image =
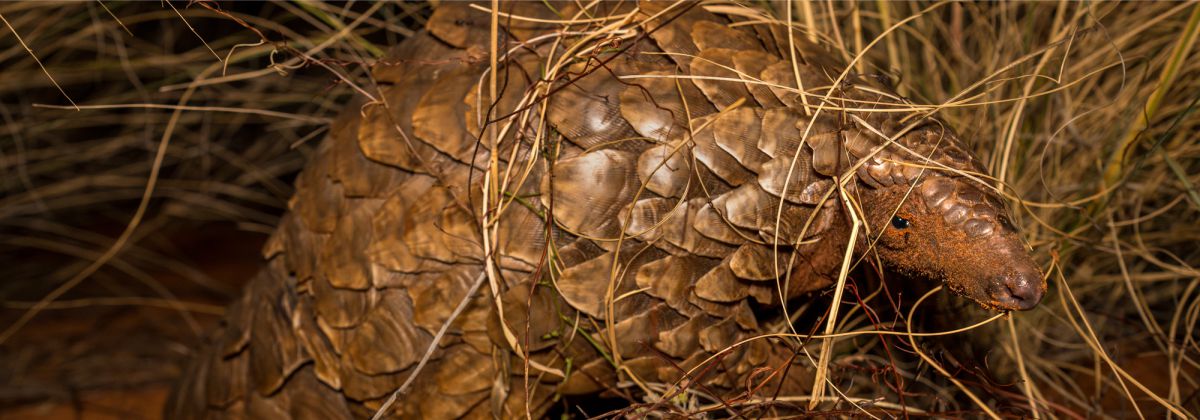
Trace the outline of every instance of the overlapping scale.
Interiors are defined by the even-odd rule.
[[[362,152],[357,141],[359,137],[356,115],[348,113],[338,118],[331,129],[331,137],[337,136],[329,153],[331,162],[330,177],[342,186],[344,193],[348,197],[378,198],[391,192],[400,181],[402,174],[394,168],[367,159]]]
[[[504,316],[504,324],[517,338],[517,342],[521,347],[523,352],[537,352],[554,346],[559,343],[558,337],[570,329],[570,322],[576,315],[574,309],[558,295],[557,290],[551,285],[540,284],[532,281],[525,281],[511,288],[501,296]],[[509,347],[508,343],[501,332],[494,328],[490,331],[493,341],[504,347]],[[496,311],[490,311],[488,322],[499,329],[501,320]]]
[[[717,115],[712,115],[693,120],[692,125],[697,128],[692,137],[693,146],[692,151],[694,156],[710,170],[728,184],[735,187],[754,179],[754,174],[739,162],[735,157],[718,145],[714,132]]]
[[[785,106],[765,84],[760,78],[763,71],[768,67],[781,60],[776,56],[762,51],[742,50],[735,53],[732,58],[738,77],[744,80],[745,88],[760,105],[765,108],[775,108]]]
[[[376,64],[373,72],[378,82],[391,84],[379,88],[382,102],[365,104],[359,108],[361,115],[358,130],[358,144],[364,156],[371,160],[417,173],[429,173],[433,170],[429,165],[441,153],[420,139],[413,132],[412,116],[420,101],[433,85],[439,74],[465,66],[466,55],[464,51],[448,47],[440,41],[422,32],[396,49],[399,56],[410,56],[418,54],[428,54],[441,58],[437,60],[383,60]]]
[[[775,158],[782,156],[793,156],[803,143],[804,132],[810,120],[798,111],[786,108],[772,108],[764,111],[761,122],[761,137],[758,144],[758,148],[770,157]],[[822,130],[823,126],[817,125],[812,130]]]
[[[374,303],[372,301],[371,291],[366,292],[335,288],[322,276],[317,276],[311,283],[311,292],[313,299],[315,312],[322,321],[334,328],[349,328],[358,325]]]
[[[408,207],[400,221],[400,225],[404,228],[400,239],[412,256],[420,260],[430,260],[443,263],[467,263],[482,260],[482,249],[478,241],[477,223],[472,215],[458,205],[447,189],[434,186],[422,195],[422,200],[416,200]]]
[[[765,245],[753,244],[747,244],[738,248],[732,255],[729,264],[732,274],[741,279],[758,281],[773,280],[787,274],[789,262],[791,256],[787,249],[781,249]]]
[[[699,332],[699,342],[702,348],[709,352],[714,353],[730,347],[743,336],[733,317],[729,317],[716,323],[707,326]]]
[[[690,307],[687,298],[695,281],[716,265],[719,260],[694,256],[668,256],[642,265],[638,270],[635,277],[636,284],[639,289],[645,289],[647,294],[664,301],[671,307],[680,312],[690,312]]]
[[[709,199],[702,197],[697,197],[686,202],[687,213],[686,218],[669,227],[674,228],[667,231],[666,237],[669,242],[695,255],[717,258],[727,255],[733,248],[729,242],[718,241],[702,234],[699,229],[701,222],[699,215],[700,211],[708,205]]]
[[[607,149],[587,153],[555,163],[551,176],[543,178],[541,189],[541,203],[544,208],[551,209],[555,221],[570,233],[592,238],[616,239],[621,230],[617,215],[623,208],[632,202],[638,188],[638,178],[636,174],[636,157],[633,153]]]
[[[729,258],[726,258],[716,267],[699,278],[695,285],[695,295],[703,299],[715,302],[738,302],[749,296],[749,290],[734,274],[729,265]]]
[[[689,122],[692,118],[709,115],[716,111],[705,96],[685,77],[672,72],[660,71],[652,71],[639,75],[633,79],[628,79],[619,95],[621,115],[638,134],[657,142],[665,142],[669,139],[687,135],[691,129]]]
[[[664,331],[658,333],[657,342],[654,347],[672,357],[681,358],[685,358],[695,351],[699,344],[699,339],[700,331],[708,325],[711,325],[715,320],[706,315],[701,315],[692,317],[685,322],[672,329]]]
[[[557,130],[573,143],[584,149],[590,149],[607,145],[611,147],[619,148],[639,135],[621,115],[620,96],[627,86],[612,77],[605,68],[584,63],[569,67],[570,82],[561,88],[549,99],[547,117]],[[614,59],[614,67],[621,68],[625,58]]]
[[[460,162],[469,163],[474,160],[486,161],[487,143],[479,141],[478,137],[467,129],[465,117],[467,107],[465,100],[470,90],[476,87],[483,66],[462,66],[450,72],[440,75],[418,103],[412,114],[413,135],[417,138],[443,153]]]
[[[474,360],[488,355],[479,353],[466,346],[458,345],[444,350],[444,357],[431,365],[428,380],[414,386],[411,396],[415,402],[395,416],[402,418],[458,418],[469,415],[481,399],[488,395],[487,390],[494,375],[491,364],[473,363]]]
[[[638,313],[620,320],[612,327],[619,338],[617,348],[624,358],[634,358],[640,356],[651,356],[655,354],[647,344],[654,343],[659,337],[656,332],[672,329],[684,323],[687,319],[663,303],[658,303]]]
[[[686,218],[686,202],[677,199],[663,198],[648,198],[631,203],[622,213],[622,217],[627,219],[625,226],[625,234],[646,242],[653,242],[663,237],[664,225],[675,224],[678,219]]]
[[[713,202],[714,209],[733,225],[759,233],[760,239],[770,243],[778,242],[786,244],[795,239],[801,232],[802,228],[815,209],[807,206],[784,204],[781,212],[779,207],[780,201],[755,184],[747,184],[717,198]],[[810,235],[818,234],[828,227],[828,223],[822,218],[818,218],[818,222],[812,224],[806,234]]]
[[[736,109],[725,111],[716,116],[711,128],[716,144],[745,168],[753,172],[758,172],[759,167],[771,157],[759,148],[762,138],[762,122],[766,111],[760,108],[746,107]]]
[[[278,390],[293,372],[310,359],[300,344],[292,327],[292,308],[295,299],[294,292],[287,289],[285,284],[277,284],[267,291],[261,299],[252,303],[254,307],[251,323],[250,343],[247,349],[249,356],[247,369],[253,386],[258,394],[269,395]]]
[[[532,96],[532,92],[529,92],[530,83],[536,80],[540,64],[538,55],[525,49],[508,56],[501,63],[496,82],[498,99],[490,100],[490,77],[476,77],[463,100],[464,112],[462,118],[467,133],[474,138],[483,138],[485,142],[491,139],[483,137],[483,130],[489,119],[500,119],[492,126],[499,133],[509,121],[506,117],[518,110],[519,106],[527,95]],[[500,140],[502,150],[507,150],[506,146],[519,130],[514,126],[507,131],[505,137]],[[508,159],[507,154],[502,153],[501,159]]]
[[[500,263],[503,267],[527,272],[534,271],[545,262],[545,253],[548,241],[562,237],[561,231],[556,229],[548,230],[544,218],[545,208],[537,205],[537,201],[522,199],[510,204],[499,221],[497,247],[500,252]]]
[[[319,382],[313,367],[305,366],[294,374],[285,388],[277,398],[282,398],[286,400],[286,417],[297,418],[332,419],[350,418],[351,414],[346,400],[338,395],[327,391],[323,383]]]
[[[701,51],[691,63],[689,71],[691,76],[691,82],[704,93],[707,98],[719,109],[725,109],[741,100],[746,102],[753,99],[743,82],[738,81],[739,77],[732,58],[738,50],[723,48],[714,48]]]
[[[637,4],[641,15],[641,26],[663,51],[669,53],[671,59],[677,63],[683,69],[689,68],[693,57],[699,53],[699,48],[696,44],[692,35],[692,29],[697,22],[716,21],[716,16],[704,10],[698,3],[688,2],[653,1],[639,0]]]
[[[834,185],[831,179],[822,176],[816,172],[811,156],[805,153],[799,153],[793,156],[782,155],[772,159],[763,164],[758,175],[758,187],[775,197],[794,203],[813,205],[818,204],[825,193],[831,189]]]
[[[637,163],[637,169],[638,179],[649,191],[665,197],[681,197],[688,188],[699,188],[699,186],[689,185],[689,181],[694,178],[690,158],[690,148],[686,147],[687,143],[684,138],[679,138],[674,141],[650,147],[639,155]]]
[[[702,235],[729,245],[741,245],[756,238],[757,233],[743,229],[740,229],[727,220],[722,214],[718,212],[710,201],[701,206],[696,215],[694,228]]]
[[[636,285],[636,275],[642,266],[665,256],[662,252],[646,245],[629,243],[623,246],[619,252],[612,251],[565,269],[555,284],[560,294],[574,309],[596,318],[604,318],[603,314],[608,310],[606,299],[611,282],[615,297],[633,290]],[[638,299],[627,298],[618,305],[614,302],[617,313],[634,312],[641,304]]]
[[[812,168],[817,172],[827,177],[840,176],[841,169],[849,165],[848,157],[843,150],[843,140],[841,131],[831,131],[829,132],[815,132],[806,137],[807,144],[812,148]]]
[[[379,302],[375,304],[360,325],[355,326],[351,331],[345,354],[353,368],[367,375],[377,375],[398,372],[418,362],[432,339],[432,334],[419,329],[413,324],[413,302],[403,290],[385,290],[380,292]]]
[[[405,237],[414,227],[415,223],[410,212],[413,202],[410,197],[424,197],[434,186],[435,178],[423,176],[413,176],[408,178],[398,191],[383,204],[373,217],[371,230],[375,233],[374,239],[367,248],[367,254],[372,262],[395,271],[407,273],[418,273],[446,269],[446,262],[420,257],[410,249]]]
[[[289,201],[289,209],[297,216],[303,227],[307,230],[318,233],[331,233],[336,226],[338,216],[343,207],[345,196],[342,186],[329,177],[332,161],[327,158],[330,148],[327,143],[320,148],[318,163],[307,167],[296,179],[297,194]]]
[[[420,328],[430,335],[435,334],[444,324],[449,316],[464,298],[476,279],[483,271],[482,266],[466,264],[459,264],[443,272],[431,275],[424,281],[416,281],[407,287],[406,292],[411,302],[412,310],[411,323]],[[462,318],[455,321],[462,322]]]
[[[204,400],[208,406],[224,408],[244,398],[249,387],[247,383],[249,378],[248,371],[249,356],[245,353],[239,354],[232,357],[226,357],[217,352],[212,352],[206,366],[211,366],[211,372],[206,379],[203,388],[205,395]]]
[[[763,47],[751,32],[732,28],[727,25],[719,23],[713,20],[701,20],[694,23],[691,28],[691,34],[694,44],[702,51],[714,49],[727,49],[739,51],[761,51]]]
[[[334,349],[332,344],[317,324],[316,316],[312,309],[311,296],[303,296],[298,299],[298,303],[295,311],[297,315],[293,318],[297,323],[296,327],[298,332],[297,336],[307,353],[313,359],[313,374],[324,384],[335,390],[342,388],[340,372],[341,368],[340,357]]]
[[[324,245],[319,256],[319,271],[330,283],[333,287],[364,290],[372,285],[371,264],[365,251],[373,239],[371,218],[383,203],[378,199],[352,199],[349,204],[351,208],[347,215],[339,219],[335,229]]]
[[[815,104],[825,93],[830,87],[832,80],[828,76],[809,66],[799,65],[795,69],[789,60],[781,60],[764,68],[759,77],[780,102],[793,109],[801,109],[804,105],[804,100],[799,96],[802,94],[796,82],[798,73],[805,92],[808,97],[808,104]]]

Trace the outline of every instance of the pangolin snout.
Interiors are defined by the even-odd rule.
[[[1011,310],[1028,310],[1034,308],[1043,297],[1045,291],[1042,276],[1035,271],[1017,271],[993,278],[990,282],[987,291],[992,300],[1000,309]]]

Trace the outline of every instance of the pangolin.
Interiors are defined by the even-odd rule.
[[[942,282],[955,293],[995,310],[1026,310],[1040,301],[1046,282],[979,162],[951,129],[874,78],[847,71],[844,63],[764,11],[740,6],[644,2],[503,2],[493,34],[489,4],[440,3],[422,31],[399,44],[371,70],[378,97],[352,105],[336,122],[299,178],[288,212],[263,250],[267,262],[188,369],[166,406],[167,418],[361,418],[381,414],[406,418],[477,418],[540,415],[560,396],[593,395],[618,388],[643,393],[686,381],[707,393],[744,389],[752,381],[766,381],[782,395],[807,395],[812,375],[762,376],[759,368],[794,361],[794,350],[774,341],[745,339],[778,331],[788,315],[774,308],[834,286],[852,237],[854,254],[908,277]]]

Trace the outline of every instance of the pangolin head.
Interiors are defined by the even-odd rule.
[[[985,170],[952,133],[939,126],[927,126],[910,132],[866,161],[857,176],[867,187],[864,209],[876,245],[874,249],[882,262],[892,270],[911,277],[941,281],[953,292],[994,310],[1026,310],[1034,308],[1044,295],[1046,283],[1029,247],[1014,226],[1002,199],[991,189],[978,181]]]

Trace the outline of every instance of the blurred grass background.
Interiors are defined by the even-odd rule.
[[[421,28],[431,6],[425,3],[211,2],[106,2],[0,2],[0,259],[0,407],[20,407],[26,415],[156,416],[164,391],[201,335],[258,266],[258,248],[287,204],[292,178],[345,102],[372,86],[365,73],[383,51]],[[1196,3],[924,3],[796,1],[793,19],[848,59],[866,49],[864,63],[856,71],[890,78],[914,103],[943,105],[938,113],[970,143],[1017,202],[1016,215],[1050,275],[1051,289],[1039,309],[967,334],[989,334],[988,366],[1009,372],[1016,382],[992,386],[970,372],[959,372],[1004,415],[1075,418],[1179,417],[1200,412],[1200,246],[1200,119],[1194,111],[1200,100],[1200,60],[1195,45],[1200,8]],[[844,390],[857,397],[886,395],[883,382],[866,380]],[[927,410],[979,415],[949,400]],[[38,301],[57,292],[54,301],[32,313]],[[754,2],[783,13],[783,2]],[[154,192],[144,200],[153,173]],[[845,325],[869,323],[852,317]]]
[[[66,416],[77,410],[120,418],[157,417],[162,399],[190,351],[259,266],[259,248],[285,208],[292,191],[291,181],[353,90],[342,79],[361,81],[374,55],[365,47],[382,48],[408,37],[429,13],[427,4],[330,4],[314,2],[2,2],[0,7],[0,167],[0,407],[26,406],[25,415]],[[24,323],[35,303],[65,285],[114,246],[135,217],[152,169],[158,167],[157,181],[144,213],[112,259]],[[358,18],[364,18],[342,36],[337,33]],[[120,392],[135,392],[126,402]],[[193,82],[209,84],[188,90]],[[166,142],[160,162],[155,157]]]

